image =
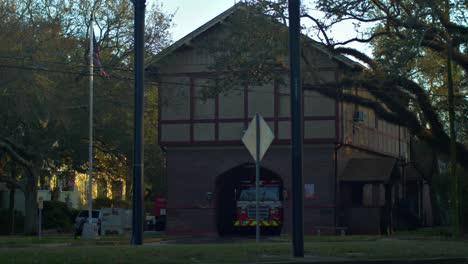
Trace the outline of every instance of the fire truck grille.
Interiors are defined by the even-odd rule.
[[[269,211],[268,206],[259,206],[259,216],[260,220],[265,220],[269,218]],[[256,207],[254,206],[249,206],[248,209],[248,218],[251,219],[255,219],[256,217]]]

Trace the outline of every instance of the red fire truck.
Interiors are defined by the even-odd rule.
[[[261,180],[259,188],[259,224],[262,230],[268,230],[278,234],[281,230],[283,216],[282,187],[280,182],[275,180]],[[238,230],[243,231],[256,226],[256,194],[255,181],[242,181],[239,186],[235,189],[236,203],[236,210],[237,208],[236,218],[233,222],[234,227]]]

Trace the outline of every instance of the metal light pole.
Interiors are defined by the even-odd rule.
[[[93,83],[94,77],[93,79],[94,69],[94,54],[93,31],[93,18],[91,15],[89,31],[90,51],[89,58],[90,62],[89,69],[89,150],[88,148],[89,154],[89,167],[88,172],[89,176],[88,187],[89,192],[88,195],[88,218],[89,224],[92,224],[92,184],[93,162],[93,103]]]
[[[292,154],[292,189],[293,237],[293,253],[294,257],[304,257],[303,218],[303,182],[302,175],[303,163],[302,161],[303,147],[302,91],[300,73],[300,0],[289,0],[289,44],[290,66],[291,103],[291,132]]]
[[[132,202],[133,206],[132,215],[132,245],[142,245],[143,241],[143,185],[143,159],[144,155],[143,134],[144,89],[144,42],[145,0],[132,0],[135,8],[134,15],[135,60],[135,78],[134,123],[134,149],[133,172],[133,196]]]

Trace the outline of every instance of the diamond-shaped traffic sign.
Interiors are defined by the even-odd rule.
[[[260,139],[259,161],[261,161],[264,155],[274,139],[274,135],[270,128],[263,118],[258,114],[253,118],[248,127],[247,130],[242,138],[242,141],[252,156],[256,161],[256,150],[257,142],[256,138],[257,126],[256,117],[260,118],[259,119],[259,125],[260,129],[259,133],[260,135],[259,139]]]

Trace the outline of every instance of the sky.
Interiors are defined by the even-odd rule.
[[[240,0],[147,0],[147,6],[149,6],[155,2],[162,4],[162,10],[167,13],[175,13],[173,20],[174,25],[171,29],[172,36],[172,40],[176,41],[188,34],[224,11],[233,6],[235,2],[240,2]],[[333,30],[332,37],[338,40],[345,40],[354,37],[354,28],[349,24],[347,25],[341,25]],[[354,43],[349,46],[365,52],[370,56],[370,50],[363,44]],[[301,21],[302,24],[307,23],[303,18]]]
[[[175,26],[171,29],[173,41],[176,41],[210,20],[229,8],[234,5],[234,0],[158,0],[163,5],[162,9],[169,13],[176,13],[173,20]],[[154,1],[150,0],[147,4],[151,4]]]

